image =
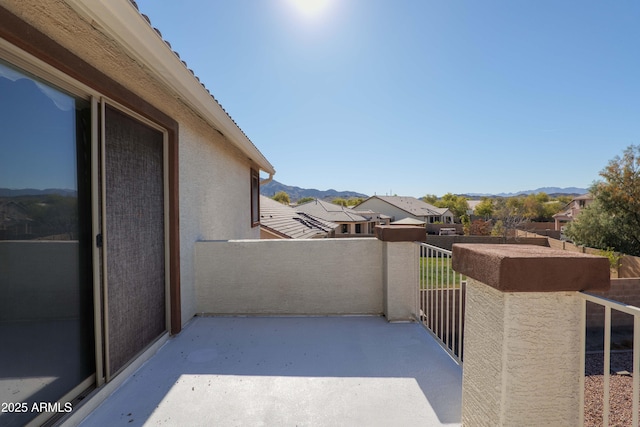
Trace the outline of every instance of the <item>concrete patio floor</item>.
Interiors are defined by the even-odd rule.
[[[195,317],[178,336],[172,338],[148,361],[83,421],[82,426],[139,426],[144,425],[215,426],[422,426],[460,425],[462,370],[419,324],[391,323],[380,317]]]

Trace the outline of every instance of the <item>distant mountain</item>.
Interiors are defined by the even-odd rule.
[[[30,188],[22,189],[16,189],[0,188],[0,197],[6,197],[29,196],[36,196],[54,194],[65,196],[71,196],[73,197],[77,196],[77,191],[68,189],[34,189]]]
[[[573,187],[562,188],[556,187],[544,187],[533,190],[526,190],[514,193],[501,193],[497,194],[483,193],[469,193],[465,196],[474,197],[512,197],[520,195],[524,195],[535,194],[543,192],[549,195],[580,195],[588,193],[588,189]]]
[[[367,198],[368,196],[364,194],[351,191],[339,191],[332,189],[327,190],[307,189],[294,186],[289,186],[281,183],[273,179],[272,181],[261,186],[261,194],[270,198],[280,191],[286,192],[289,196],[292,202],[293,202],[305,197],[311,197],[320,199],[349,198]]]

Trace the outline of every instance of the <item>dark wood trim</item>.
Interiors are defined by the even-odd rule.
[[[260,225],[260,180],[259,173],[256,169],[252,168],[250,170],[250,185],[251,213],[251,228],[256,227]],[[257,213],[257,217],[254,219],[254,209]]]
[[[178,126],[176,122],[175,128],[168,129],[169,153],[169,223],[170,281],[170,334],[176,334],[180,332],[182,323],[181,316],[181,299],[180,276],[180,243],[179,202],[179,149]]]
[[[171,319],[170,334],[178,334],[181,329],[180,270],[179,201],[179,139],[179,127],[178,122],[120,84],[86,62],[49,37],[0,6],[0,37],[37,58],[50,65],[77,81],[91,88],[156,123],[167,130],[169,149],[169,211],[170,221],[169,225],[170,281],[170,313]]]

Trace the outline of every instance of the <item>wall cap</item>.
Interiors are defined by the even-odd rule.
[[[502,244],[453,244],[452,268],[458,272],[503,292],[550,292],[596,290],[607,290],[610,286],[610,271],[608,258],[600,256],[565,251],[532,245]]]
[[[424,242],[426,239],[426,230],[424,227],[414,226],[400,226],[402,225],[392,226],[388,225],[384,226],[379,225],[375,227],[375,232],[376,238],[382,241],[393,242],[417,242],[415,241]]]

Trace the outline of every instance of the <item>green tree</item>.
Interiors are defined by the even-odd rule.
[[[464,215],[466,215],[469,208],[468,205],[468,199],[462,196],[455,195],[451,193],[447,193],[440,199],[436,201],[435,206],[442,208],[448,208],[453,213],[455,217],[460,218]]]
[[[352,197],[347,200],[347,205],[350,206],[355,206],[361,203],[365,199],[356,197]]]
[[[425,201],[423,202],[436,206],[434,205],[438,202],[438,198],[436,195],[430,194],[428,194],[423,197],[422,196],[422,201]]]
[[[347,200],[343,198],[337,197],[332,200],[331,203],[341,206],[345,207],[348,205]]]
[[[299,205],[312,201],[316,200],[315,199],[314,197],[304,197],[300,199],[295,202]]]
[[[491,198],[486,197],[475,207],[474,211],[475,215],[483,217],[486,219],[490,218],[493,214],[494,208],[494,204]]]
[[[617,251],[632,255],[640,255],[640,146],[631,145],[625,150],[622,157],[616,155],[600,173],[603,180],[595,182],[589,190],[594,197],[594,201],[581,212],[578,218],[569,225],[566,234],[577,243],[605,250],[611,248]]]
[[[464,214],[461,218],[461,222],[463,226],[463,231],[464,235],[470,235],[471,233],[471,221],[468,215]]]
[[[290,199],[288,194],[284,191],[279,191],[279,192],[275,194],[272,198],[274,200],[286,205],[290,205]]]
[[[592,203],[582,210],[577,218],[566,226],[565,235],[577,244],[599,249],[615,248],[618,249],[625,246],[623,237],[619,235],[617,230],[620,225],[615,217],[611,216],[604,208],[600,200],[596,199]]]
[[[522,204],[524,211],[524,215],[526,219],[534,221],[545,221],[545,212],[544,205],[549,201],[549,197],[546,193],[542,193],[530,194],[522,198]]]
[[[546,202],[543,206],[544,217],[544,221],[553,221],[553,215],[559,212],[559,211],[567,204],[558,200],[551,200],[553,201]]]

